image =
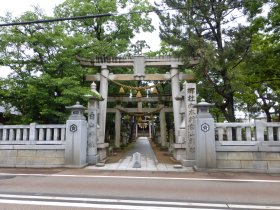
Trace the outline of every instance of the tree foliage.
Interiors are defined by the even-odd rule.
[[[15,107],[22,114],[19,116],[14,116],[10,123],[28,123],[32,122],[45,123],[60,123],[64,122],[68,114],[64,106],[72,105],[77,101],[86,103],[85,95],[89,93],[89,85],[85,80],[85,75],[91,73],[96,73],[97,69],[86,69],[81,67],[76,59],[77,56],[91,57],[94,56],[114,56],[125,53],[135,32],[140,30],[147,31],[152,31],[151,21],[146,14],[136,13],[136,11],[149,9],[150,6],[148,1],[112,0],[103,0],[99,1],[87,0],[80,1],[74,0],[66,0],[65,2],[57,6],[54,11],[54,17],[69,17],[108,13],[117,13],[120,9],[135,12],[125,16],[107,17],[92,19],[86,19],[79,21],[71,21],[37,24],[22,25],[2,28],[0,35],[0,55],[1,65],[10,67],[12,71],[8,78],[1,80],[1,98],[5,105]],[[10,15],[1,18],[2,22],[19,22],[42,19],[47,19],[51,18],[44,15],[40,8],[35,8],[34,11],[27,11],[21,17],[14,18]]]
[[[267,17],[261,17],[253,21],[254,29],[257,29],[252,39],[252,49],[246,60],[241,67],[243,76],[242,80],[246,86],[241,91],[239,97],[246,110],[250,113],[254,112],[255,110],[262,111],[266,114],[267,121],[271,121],[275,120],[280,121],[280,109],[279,105],[280,101],[280,64],[279,57],[280,53],[279,30],[280,15],[279,17],[280,7],[280,1],[276,1],[271,4]]]
[[[235,115],[236,94],[239,88],[240,66],[245,60],[251,49],[252,38],[254,31],[252,28],[253,22],[261,11],[265,1],[257,0],[252,1],[242,0],[230,1],[232,0],[199,0],[195,1],[189,0],[185,1],[175,0],[164,0],[162,5],[157,5],[161,8],[169,8],[173,10],[157,11],[162,23],[161,30],[161,38],[170,45],[177,48],[177,54],[183,55],[188,62],[188,58],[195,58],[199,59],[199,65],[196,66],[195,70],[198,80],[200,97],[204,98],[210,102],[215,103],[216,107],[222,112],[226,120],[233,122],[236,120]],[[241,24],[240,17],[242,17],[243,22],[247,24]]]

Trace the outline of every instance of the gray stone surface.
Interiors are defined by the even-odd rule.
[[[216,152],[215,133],[214,120],[210,113],[209,112],[209,107],[212,106],[212,105],[205,102],[201,102],[195,106],[199,109],[196,122],[196,146],[195,144],[196,151],[195,156],[196,154],[196,166],[199,168],[216,168]]]
[[[233,160],[253,160],[253,153],[251,152],[228,152],[228,159]]]
[[[87,148],[87,122],[84,120],[68,120],[66,123],[66,139],[65,160],[65,164],[70,167],[82,167],[86,164]],[[71,129],[71,127],[74,127],[75,125],[75,130]]]
[[[124,158],[117,163],[113,163],[105,164],[105,166],[101,168],[94,166],[90,166],[86,167],[89,169],[108,170],[115,170],[134,171],[162,171],[169,172],[167,171],[180,172],[193,172],[193,169],[190,167],[175,168],[173,164],[166,164],[158,163],[154,153],[149,143],[149,141],[147,137],[142,137],[138,138],[134,147],[128,152]],[[141,168],[133,168],[133,160],[132,155],[136,152],[140,152],[141,154]]]
[[[271,169],[280,169],[280,161],[268,161],[268,168]]]
[[[241,161],[237,160],[217,160],[217,168],[220,169],[240,169],[241,167]]]
[[[3,167],[46,167],[44,166],[53,167],[64,166],[65,161],[64,156],[64,149],[62,150],[40,150],[37,149],[33,150],[9,150],[8,152],[4,150],[0,151],[2,152],[8,156],[0,156],[0,166]]]
[[[242,160],[241,163],[241,167],[247,169],[266,169],[268,168],[268,164],[267,161],[250,161]]]
[[[228,158],[228,153],[226,152],[217,152],[216,155],[217,160],[227,160]]]

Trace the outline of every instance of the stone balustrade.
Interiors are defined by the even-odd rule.
[[[254,131],[255,127],[253,123],[216,123],[215,126],[215,140],[218,141],[234,141],[232,140],[239,141],[250,141],[254,140]]]
[[[275,123],[259,121],[254,122],[256,123],[215,123],[215,131],[216,151],[269,151],[273,152],[278,151],[280,152],[280,123]]]
[[[33,123],[29,125],[0,125],[0,167],[61,167],[65,165],[66,134],[66,125],[41,125]]]
[[[33,123],[29,125],[4,125],[0,126],[0,145],[14,144],[15,145],[24,145],[33,144],[37,145],[44,144],[48,144],[52,145],[55,144],[65,144],[66,135],[65,132],[66,126],[64,125],[40,125]]]
[[[215,140],[220,142],[229,141],[257,141],[280,142],[280,123],[275,123],[267,122],[257,121],[254,123],[215,123]]]
[[[267,172],[271,173],[280,171],[280,123],[276,123],[257,121],[254,123],[215,123],[215,127],[216,159],[217,163],[216,167],[220,169],[227,169],[245,171],[250,171]]]

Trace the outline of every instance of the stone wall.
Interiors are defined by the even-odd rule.
[[[237,169],[249,171],[270,172],[280,172],[280,153],[278,152],[253,152],[255,151],[247,152],[235,152],[230,151],[226,152],[217,152],[217,168],[220,169]]]
[[[213,117],[209,114],[209,108],[211,105],[205,102],[201,102],[196,106],[199,110],[196,122],[196,169],[202,169],[225,170],[245,172],[279,173],[280,173],[280,122],[266,122],[257,120],[253,123],[214,123]]]
[[[35,167],[39,168],[44,167],[42,168],[51,167],[60,167],[64,166],[65,162],[65,146],[63,145],[25,145],[2,145],[0,148],[0,167]]]

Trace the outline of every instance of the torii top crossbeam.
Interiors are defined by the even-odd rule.
[[[80,62],[81,66],[86,67],[107,67],[105,68],[112,67],[133,67],[134,71],[134,74],[110,74],[109,77],[110,80],[121,80],[125,81],[136,80],[156,80],[160,81],[169,79],[171,74],[145,74],[145,67],[161,67],[168,66],[178,68],[176,67],[185,65],[180,58],[176,58],[168,56],[154,57],[147,57],[140,55],[141,56],[136,56],[128,58],[96,58],[91,60],[78,57],[78,59]],[[181,73],[180,72],[179,77],[180,80],[193,80],[195,76]],[[87,75],[86,80],[89,81],[100,81],[100,74],[94,75]],[[189,62],[189,66],[193,66],[193,65],[197,64],[197,60],[193,60]]]

